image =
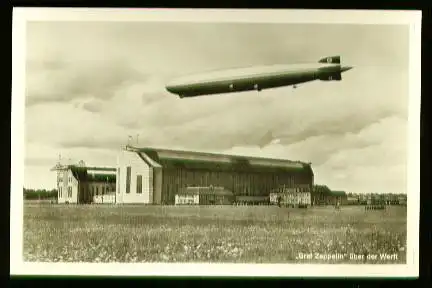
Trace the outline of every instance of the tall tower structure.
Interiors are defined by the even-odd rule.
[[[57,175],[56,180],[56,185],[58,193],[58,198],[62,198],[64,195],[64,191],[66,191],[67,190],[69,165],[64,165],[61,163],[62,161],[61,155],[59,155],[59,158],[55,166],[50,169],[52,171],[56,171]]]

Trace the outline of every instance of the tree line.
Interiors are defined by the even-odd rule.
[[[374,197],[379,198],[390,197],[406,197],[406,194],[402,193],[365,193],[359,194],[361,193],[355,193],[347,192],[346,195],[348,197],[362,197],[360,198],[367,197]],[[314,184],[313,191],[314,193],[331,194],[332,191],[328,186],[324,185],[320,185],[316,184],[315,186]]]
[[[50,190],[42,189],[29,189],[23,188],[24,199],[27,200],[38,200],[53,199],[57,198],[57,190],[55,189]]]

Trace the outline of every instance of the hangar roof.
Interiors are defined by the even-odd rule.
[[[85,181],[87,177],[87,169],[83,168],[85,167],[69,166],[73,175],[77,180],[81,181]]]
[[[73,175],[76,179],[80,181],[101,182],[107,182],[112,183],[116,181],[116,175],[114,174],[91,173],[87,172],[90,170],[97,171],[112,171],[112,169],[110,168],[103,168],[99,169],[96,167],[84,167],[74,166],[72,165],[68,167],[70,168]]]
[[[116,172],[116,168],[106,167],[97,167],[87,166],[73,165],[75,164],[67,165],[62,165],[59,163],[57,163],[52,169],[51,167],[52,172],[54,170],[60,170],[77,169],[82,168],[88,170],[106,172]]]
[[[264,158],[221,154],[202,152],[175,150],[152,148],[138,148],[128,146],[126,149],[133,152],[137,152],[143,160],[153,167],[157,166],[170,167],[182,167],[192,169],[211,169],[237,171],[249,171],[253,170],[259,172],[267,171],[278,172],[289,170],[308,170],[312,173],[310,164],[298,161],[294,161],[281,159]]]
[[[89,173],[87,176],[87,181],[96,182],[102,182],[115,183],[116,181],[116,175],[114,174],[103,174]]]

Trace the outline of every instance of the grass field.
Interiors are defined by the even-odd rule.
[[[406,207],[392,206],[385,210],[365,211],[364,207],[356,206],[344,206],[338,211],[331,207],[315,207],[306,209],[282,208],[271,206],[218,206],[196,207],[156,206],[128,206],[96,205],[88,206],[37,204],[25,204],[24,213],[24,261],[99,262],[211,262],[260,263],[390,263],[406,263]],[[312,259],[297,260],[300,254],[309,255]],[[350,253],[364,258],[350,259]],[[389,259],[381,259],[386,254]]]

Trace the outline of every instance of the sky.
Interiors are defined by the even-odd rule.
[[[315,175],[315,184],[328,185],[331,189],[357,193],[406,193],[406,162],[408,111],[408,73],[409,33],[408,26],[398,25],[310,24],[292,24],[136,22],[28,22],[26,39],[25,188],[55,188],[55,173],[50,171],[60,157],[73,162],[81,160],[92,166],[116,166],[116,156],[131,134],[135,145],[278,158],[311,162]],[[342,64],[355,67],[342,75],[342,81],[325,82],[317,81],[299,85],[296,89],[285,87],[266,90],[180,99],[165,90],[165,84],[176,77],[218,69],[248,66],[299,63],[314,63],[325,56],[341,55]],[[263,147],[259,147],[262,137],[270,131],[276,139]]]

